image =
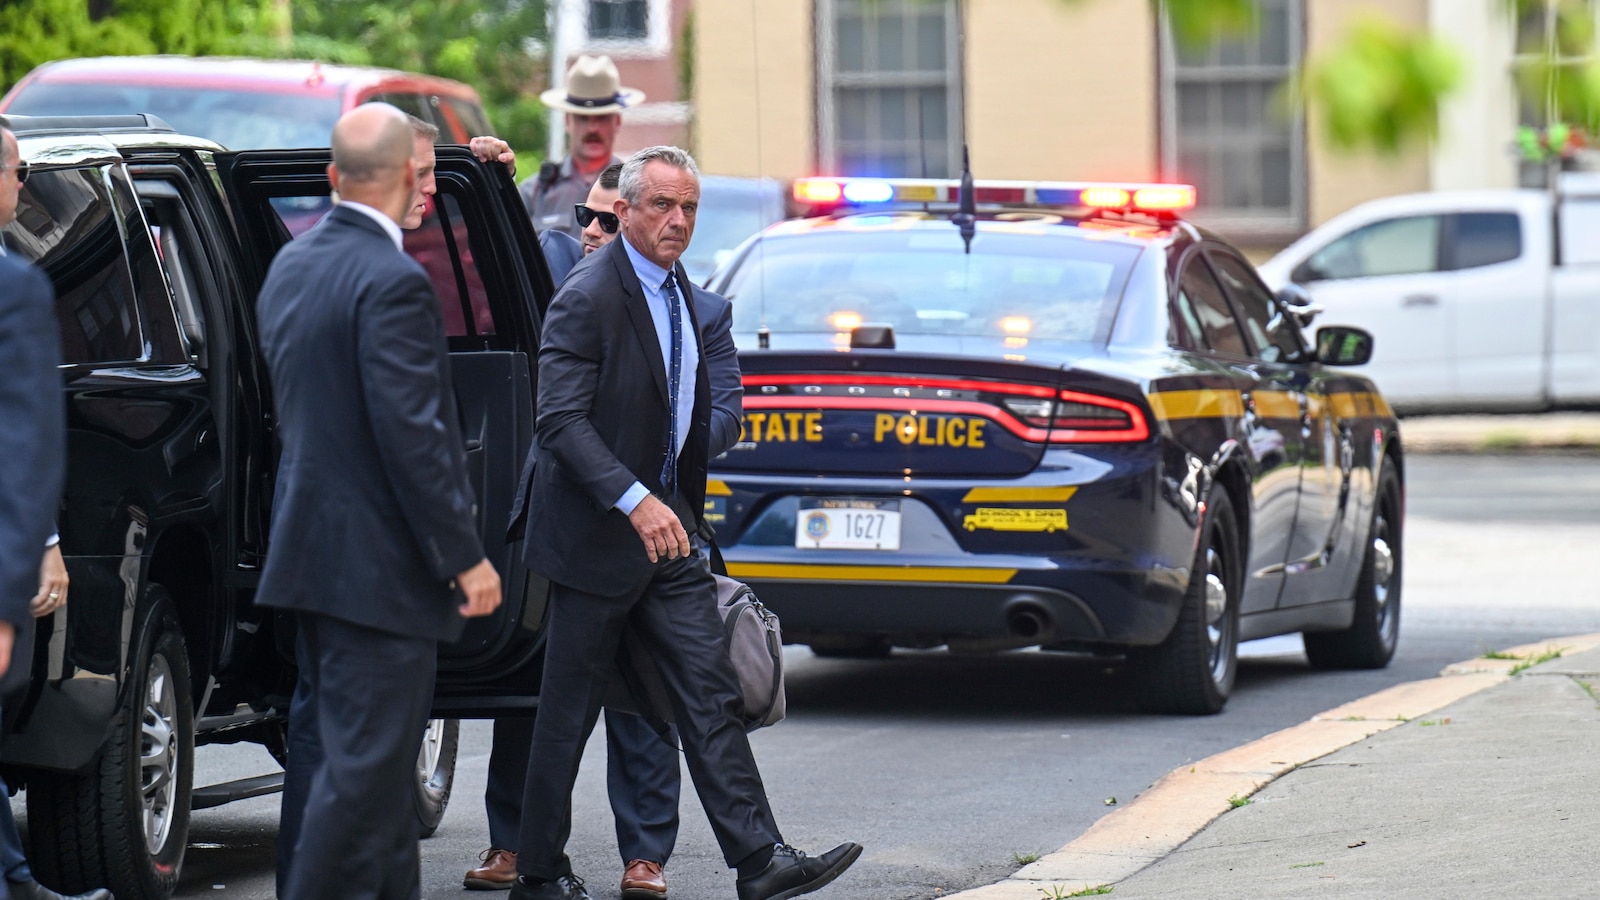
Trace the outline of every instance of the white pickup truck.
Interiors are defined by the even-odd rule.
[[[1401,411],[1497,411],[1600,405],[1600,173],[1564,173],[1558,195],[1536,190],[1495,190],[1424,193],[1391,197],[1360,205],[1318,227],[1258,268],[1261,275],[1276,291],[1293,282],[1306,289],[1328,323],[1360,326],[1375,335],[1372,362],[1359,370],[1375,380],[1391,404]]]

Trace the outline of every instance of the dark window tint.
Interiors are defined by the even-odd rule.
[[[1258,357],[1269,362],[1296,362],[1302,359],[1304,351],[1294,325],[1274,298],[1244,262],[1229,254],[1211,252],[1210,258],[1223,285],[1241,313],[1244,326],[1249,332]]]
[[[486,291],[472,253],[467,226],[458,201],[447,192],[448,184],[441,182],[441,192],[433,198],[421,224],[417,228],[404,232],[404,248],[425,270],[433,283],[440,303],[446,334],[452,338],[494,334],[496,330]]]
[[[1413,216],[1373,222],[1341,237],[1315,253],[1294,272],[1294,281],[1301,282],[1321,280],[1401,275],[1437,271],[1439,262],[1440,216]]]
[[[648,0],[589,0],[588,35],[590,40],[642,40],[648,37]]]
[[[1197,255],[1187,264],[1180,279],[1178,304],[1181,310],[1187,304],[1198,320],[1206,344],[1212,351],[1241,357],[1249,355],[1226,296],[1221,287]]]
[[[145,355],[138,306],[121,234],[103,169],[88,168],[33,172],[21,192],[16,222],[4,229],[7,248],[40,266],[51,277],[57,296],[57,313],[61,329],[64,361],[74,364],[135,361]]]
[[[426,122],[437,124],[427,97],[416,93],[404,93],[396,92],[371,96],[366,102],[383,102],[394,106],[407,113],[415,116]]]
[[[143,217],[139,201],[121,169],[111,169],[110,173],[118,216],[122,219],[126,253],[133,276],[142,317],[149,361],[157,364],[174,365],[189,362],[189,350],[180,335],[179,322],[153,239],[154,235]]]
[[[1462,213],[1452,217],[1453,233],[1450,247],[1452,258],[1447,268],[1463,269],[1489,265],[1514,260],[1522,254],[1522,243],[1519,217],[1514,213]]]

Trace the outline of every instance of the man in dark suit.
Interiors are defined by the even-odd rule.
[[[690,535],[706,536],[703,506],[710,441],[710,387],[689,284],[676,261],[689,242],[699,198],[698,174],[691,157],[677,148],[653,147],[635,154],[623,167],[616,206],[622,237],[587,257],[570,274],[548,309],[539,359],[539,391],[533,466],[527,497],[527,564],[553,582],[543,685],[528,768],[513,900],[572,900],[588,896],[563,850],[571,825],[571,795],[584,745],[598,717],[624,624],[636,630],[651,650],[670,690],[690,772],[728,866],[737,868],[739,900],[797,897],[831,882],[861,854],[860,846],[849,842],[813,858],[783,843],[738,714],[742,703],[726,648],[709,568],[692,549]]]
[[[418,824],[412,808],[410,784],[432,698],[438,642],[459,636],[464,617],[489,614],[501,601],[500,583],[478,536],[438,304],[423,269],[401,251],[400,223],[417,201],[412,134],[403,112],[375,102],[346,113],[334,127],[329,175],[341,202],[321,223],[277,253],[256,304],[282,440],[269,552],[257,602],[296,613],[298,681],[290,712],[289,756],[280,829],[279,895],[288,898],[417,898],[420,894]]]
[[[605,713],[608,764],[607,784],[624,871],[620,885],[621,900],[659,900],[668,894],[663,869],[675,847],[682,776],[676,747],[658,735],[643,717],[607,707]],[[528,717],[505,717],[495,721],[485,797],[492,845],[480,855],[481,865],[467,872],[463,885],[474,890],[508,889],[516,878],[516,846],[533,724]],[[713,459],[731,448],[740,437],[743,391],[736,347],[731,334],[732,305],[719,294],[696,288],[692,294],[710,385],[712,406],[710,454]],[[620,228],[615,212],[621,163],[603,169],[585,201],[575,211],[582,243],[561,230],[542,231],[540,243],[553,277],[559,285],[581,258],[613,242]]]
[[[43,273],[22,260],[9,256],[0,242],[0,395],[0,501],[0,677],[0,690],[27,682],[33,615],[48,613],[65,600],[65,571],[51,572],[60,559],[59,550],[45,551],[45,566],[39,559],[54,531],[53,515],[59,505],[64,476],[65,448],[64,398],[59,371],[61,352],[52,285]],[[0,881],[0,898],[11,896],[23,900],[62,900],[61,895],[37,883],[29,870],[7,805],[0,815],[0,864],[6,871]],[[14,134],[0,126],[0,228],[15,220],[21,184],[28,172]],[[101,900],[110,896],[102,889],[83,896]],[[12,672],[13,650],[18,663]],[[0,804],[9,803],[0,792]]]

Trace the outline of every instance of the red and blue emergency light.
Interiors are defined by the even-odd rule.
[[[980,204],[1101,209],[1161,214],[1172,214],[1191,209],[1196,205],[1196,188],[1188,184],[979,180],[974,183],[975,201]],[[816,208],[871,205],[885,203],[930,203],[953,204],[960,201],[960,182],[956,180],[825,177],[798,178],[792,186],[795,201]]]

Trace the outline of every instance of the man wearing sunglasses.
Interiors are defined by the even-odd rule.
[[[67,577],[58,545],[49,544],[54,527],[50,516],[59,503],[64,461],[63,393],[58,367],[61,355],[52,286],[43,273],[18,257],[8,255],[0,242],[0,406],[0,457],[8,461],[0,470],[0,675],[9,674],[0,687],[7,695],[22,691],[29,677],[34,617],[49,614],[65,602]],[[4,782],[0,783],[0,897],[15,900],[110,900],[110,892],[101,889],[69,899],[34,880],[13,819]],[[13,133],[0,126],[0,228],[14,221],[28,167]]]
[[[668,895],[663,869],[674,847],[678,831],[681,772],[677,751],[640,716],[607,708],[604,713],[608,754],[607,784],[624,871],[619,891],[624,900],[660,900]],[[496,719],[485,795],[492,847],[480,855],[485,865],[469,872],[463,884],[472,889],[509,889],[516,878],[516,853],[506,848],[516,846],[533,724],[531,717]],[[693,290],[696,318],[703,324],[701,335],[712,399],[710,451],[712,459],[728,450],[741,436],[742,384],[736,349],[731,333],[731,304],[724,298],[700,287]],[[620,223],[615,210],[622,164],[613,164],[602,171],[584,201],[573,208],[585,257],[616,239]],[[550,244],[572,244],[566,233],[549,229],[541,234],[541,245],[558,285],[573,266],[562,267]]]

